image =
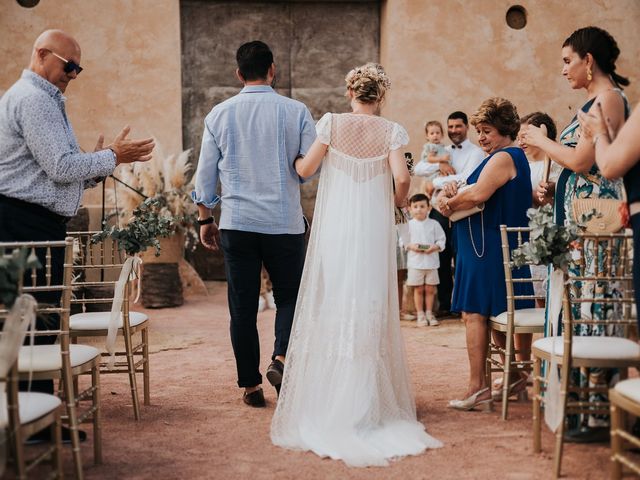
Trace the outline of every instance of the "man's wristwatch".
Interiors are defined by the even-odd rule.
[[[200,226],[214,223],[214,218],[215,217],[211,216],[205,219],[197,219],[197,222]]]

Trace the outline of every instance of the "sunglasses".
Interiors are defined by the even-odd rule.
[[[64,62],[65,62],[65,64],[63,68],[64,72],[68,74],[75,70],[76,74],[77,75],[82,72],[83,68],[78,64],[73,61],[69,60],[66,59],[52,51],[50,51],[53,55]]]

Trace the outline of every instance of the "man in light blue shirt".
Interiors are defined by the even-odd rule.
[[[238,385],[245,388],[243,399],[249,406],[260,407],[265,405],[261,384],[259,339],[256,326],[261,267],[263,263],[270,276],[277,308],[274,353],[266,375],[271,384],[279,391],[304,260],[305,248],[304,239],[305,223],[300,202],[300,179],[294,168],[295,159],[305,155],[315,139],[315,126],[309,111],[302,103],[277,94],[271,86],[275,77],[275,67],[272,53],[266,44],[255,40],[241,46],[236,53],[238,68],[235,73],[245,86],[239,94],[214,107],[206,118],[201,150],[192,198],[198,204],[201,241],[205,247],[216,251],[220,246],[224,254],[231,322],[231,338],[237,365]],[[211,210],[219,201],[222,205],[219,226],[214,221]],[[218,181],[221,187],[218,195]]]

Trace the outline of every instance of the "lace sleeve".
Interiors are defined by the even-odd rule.
[[[393,129],[391,136],[390,146],[390,150],[396,150],[409,143],[409,137],[407,131],[399,124],[395,123]]]
[[[317,137],[320,142],[325,145],[329,145],[331,138],[332,115],[329,111],[323,115],[323,117],[316,123],[316,129]]]

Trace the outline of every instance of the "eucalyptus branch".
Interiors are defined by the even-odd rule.
[[[10,308],[13,304],[19,293],[19,288],[24,272],[30,269],[38,269],[43,267],[32,249],[22,248],[13,249],[10,253],[6,253],[4,248],[0,248],[0,303]]]
[[[552,265],[556,268],[566,270],[572,260],[570,249],[571,245],[578,237],[581,228],[575,221],[570,221],[565,225],[560,226],[555,223],[553,216],[553,207],[549,204],[537,209],[531,208],[527,211],[530,229],[529,241],[523,244],[512,252],[512,259],[516,267],[530,264],[537,265]],[[595,211],[581,216],[580,223],[584,224],[595,215]]]
[[[103,225],[103,231],[92,236],[91,243],[98,243],[109,237],[116,241],[120,250],[124,250],[129,256],[144,251],[149,247],[154,247],[158,257],[161,249],[158,238],[170,236],[173,232],[172,224],[175,219],[168,215],[158,214],[163,206],[162,198],[149,198],[140,204],[133,212],[133,216],[125,227]]]

